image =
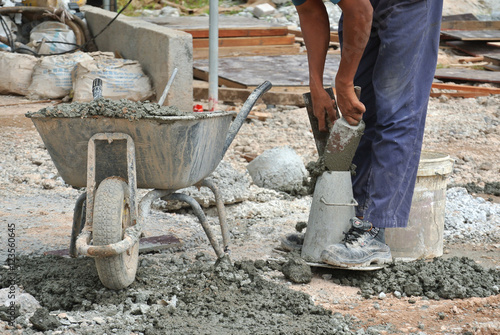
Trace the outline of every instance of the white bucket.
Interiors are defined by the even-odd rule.
[[[326,171],[317,180],[311,206],[307,228],[301,253],[301,257],[308,262],[321,262],[320,254],[329,245],[341,242],[344,236],[343,232],[349,231],[349,219],[353,217],[355,213],[354,208],[357,204],[353,197],[351,177],[350,171]]]
[[[447,154],[423,151],[420,159],[409,218],[408,226],[405,228],[390,228],[386,229],[385,234],[386,242],[391,249],[392,255],[395,260],[408,261],[418,259],[427,259],[441,256],[443,253],[443,236],[445,212],[447,177],[452,171],[453,165],[453,161]]]

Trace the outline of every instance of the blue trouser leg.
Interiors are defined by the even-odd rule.
[[[353,193],[359,204],[355,215],[362,216],[378,227],[403,227],[407,225],[420,157],[429,95],[437,62],[442,5],[442,0],[372,0],[374,11],[374,22],[371,37],[366,48],[355,78],[355,84],[361,86],[362,90],[361,100],[367,109],[363,117],[366,124],[365,133],[361,140],[353,162],[357,166],[356,174],[353,178]]]

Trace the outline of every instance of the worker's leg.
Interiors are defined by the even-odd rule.
[[[391,8],[381,8],[383,2],[392,2],[381,0],[375,13],[374,26],[374,36],[367,47],[365,55],[367,63],[363,58],[355,83],[362,85],[362,99],[368,109],[364,117],[366,124],[366,130],[354,159],[357,169],[353,182],[355,196],[360,205],[357,214],[372,222],[375,227],[405,227],[407,224],[420,156],[429,94],[437,61],[442,2],[441,0],[401,1]],[[377,15],[383,19],[377,23]],[[373,72],[369,71],[373,65]]]

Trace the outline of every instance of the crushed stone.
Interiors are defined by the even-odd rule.
[[[443,236],[445,241],[452,242],[462,242],[467,241],[467,243],[500,243],[500,204],[490,202],[480,197],[475,197],[469,194],[466,188],[458,187],[447,189],[446,198],[444,228]]]

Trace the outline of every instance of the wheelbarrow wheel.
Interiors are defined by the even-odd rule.
[[[93,220],[93,245],[107,245],[118,242],[122,240],[125,229],[131,225],[130,218],[129,192],[127,183],[120,179],[111,177],[106,179],[101,182],[95,194]],[[121,289],[126,287],[134,281],[138,264],[138,259],[139,243],[136,243],[132,248],[121,254],[115,256],[94,258],[99,277],[103,285],[111,289]]]

